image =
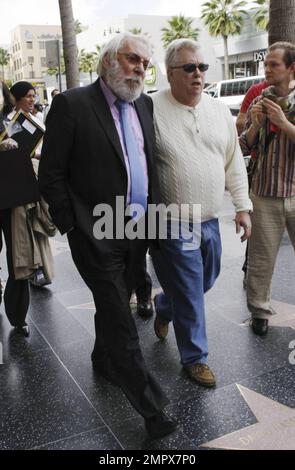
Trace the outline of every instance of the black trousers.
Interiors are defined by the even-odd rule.
[[[88,277],[85,271],[85,258],[83,267],[81,268],[80,256],[76,256],[77,243],[81,247],[81,235],[76,228],[68,236],[74,262],[82,277],[92,292],[96,308],[95,323],[96,340],[91,359],[97,363],[109,364],[116,373],[116,378],[123,391],[136,410],[145,418],[155,415],[168,404],[168,400],[159,386],[148,372],[141,350],[137,330],[130,308],[129,301],[131,292],[139,269],[135,262],[146,252],[146,240],[124,240],[118,245],[114,239],[114,248],[109,260],[112,270],[107,272],[105,279],[100,271],[96,280],[92,274]],[[89,255],[85,251],[85,257]]]
[[[152,289],[152,281],[150,276],[147,270],[146,259],[146,251],[139,254],[139,258],[136,262],[137,270],[137,277],[135,280],[135,291],[138,301],[145,302],[149,301],[151,297]]]
[[[1,234],[0,239],[0,253],[2,250],[2,231],[4,235],[6,247],[6,253],[8,272],[9,274],[4,293],[4,302],[6,314],[11,325],[14,326],[24,326],[30,300],[29,291],[29,285],[27,280],[15,280],[12,258],[12,245],[11,222],[11,209],[6,209],[4,210],[0,210],[0,230]]]

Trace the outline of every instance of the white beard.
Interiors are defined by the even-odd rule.
[[[111,63],[111,67],[105,73],[105,80],[108,85],[117,96],[123,100],[129,102],[136,100],[140,96],[143,91],[144,87],[144,81],[139,77],[135,75],[131,76],[123,76],[121,67],[118,62],[114,60]]]

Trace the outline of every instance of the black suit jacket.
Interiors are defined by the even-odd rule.
[[[12,137],[19,142],[19,149],[0,152],[0,210],[5,209],[12,208],[34,202],[39,201],[40,197],[37,180],[34,171],[30,155],[32,149],[26,149],[23,143],[22,138],[23,132],[21,132]],[[9,118],[0,113],[0,134],[4,129],[3,121]]]
[[[47,202],[54,222],[62,234],[74,226],[79,231],[80,235],[88,239],[93,255],[105,254],[114,247],[109,240],[96,240],[93,235],[93,227],[96,219],[93,215],[93,209],[97,204],[102,203],[108,204],[115,210],[116,196],[127,196],[127,173],[120,141],[112,115],[107,102],[101,90],[99,79],[93,84],[84,88],[71,89],[55,97],[47,118],[42,154],[39,167],[39,185],[41,193]],[[143,132],[149,177],[152,182],[152,160],[155,141],[153,123],[153,110],[151,98],[143,94],[139,99],[134,102]]]

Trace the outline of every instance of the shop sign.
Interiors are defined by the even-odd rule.
[[[153,66],[148,68],[146,72],[145,84],[148,85],[154,85],[156,82],[156,68],[153,64]]]
[[[266,49],[263,50],[257,51],[256,50],[253,54],[253,58],[254,62],[259,62],[264,61],[266,54]]]

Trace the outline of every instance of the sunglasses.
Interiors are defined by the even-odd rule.
[[[190,73],[195,72],[197,68],[198,68],[200,72],[204,72],[208,70],[209,66],[209,64],[201,63],[198,64],[194,63],[187,63],[189,64],[185,64],[177,66],[170,66],[171,69],[183,69],[186,73]]]
[[[135,53],[129,53],[120,52],[116,53],[119,55],[123,55],[129,63],[134,65],[138,65],[142,63],[143,65],[144,70],[147,70],[152,65],[150,59],[146,59],[141,57]]]

